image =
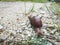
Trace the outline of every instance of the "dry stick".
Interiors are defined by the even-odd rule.
[[[25,7],[25,14],[23,15],[29,16],[29,15],[33,10],[34,6],[34,2],[32,8],[31,9],[27,14],[26,11],[26,3],[24,3]]]
[[[11,30],[13,30],[13,21],[11,19],[11,26],[12,26]]]
[[[25,10],[25,14],[24,14],[26,17],[26,2],[24,2]],[[26,41],[25,42],[26,44]]]
[[[25,10],[25,16],[26,14],[26,2],[24,2]]]
[[[7,38],[3,43],[3,45],[8,45],[8,44],[7,40],[10,35],[10,33],[8,34],[9,36]],[[5,33],[5,32],[4,31],[4,33]]]
[[[45,6],[47,9],[49,13],[53,14],[51,15],[56,15],[55,12],[53,12],[54,8],[53,10],[48,8],[46,4],[45,5]],[[52,12],[52,13],[51,13],[51,12]]]
[[[52,9],[50,9],[54,15],[59,15],[54,12],[54,10],[55,12],[54,7],[52,11]],[[55,3],[55,8],[57,6]],[[59,8],[59,7],[58,6],[58,8]]]
[[[53,45],[57,45],[55,43],[55,39],[53,42],[51,39],[47,39],[47,41],[51,42]]]
[[[45,6],[50,14],[51,13],[51,9],[50,11],[49,9],[46,5],[45,3]],[[47,40],[49,41],[55,45],[56,45],[54,40],[54,43],[52,40],[48,39]],[[53,15],[55,14],[53,13],[52,13]]]
[[[47,9],[48,12],[51,13],[47,6],[45,5],[47,4],[44,4]]]

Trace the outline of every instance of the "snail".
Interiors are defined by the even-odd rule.
[[[29,18],[32,28],[33,27],[36,34],[38,35],[42,34],[43,36],[43,33],[41,31],[42,23],[41,18],[36,16],[31,15],[27,17]]]

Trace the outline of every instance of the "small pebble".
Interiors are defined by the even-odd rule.
[[[1,40],[0,41],[3,41],[7,39],[8,37],[8,35],[2,35],[0,38]]]
[[[2,27],[4,26],[0,25],[0,29],[4,28]]]

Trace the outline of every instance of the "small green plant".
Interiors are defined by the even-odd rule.
[[[55,11],[55,12],[59,17],[60,15],[60,11],[58,7]]]
[[[48,2],[48,0],[0,0],[1,1],[9,1],[7,2],[12,1],[20,1],[29,2],[27,1],[32,2]]]
[[[60,26],[58,24],[57,30],[60,31]]]
[[[33,5],[29,11],[29,13],[34,12],[34,3]]]
[[[54,3],[51,4],[49,8],[53,11],[53,13],[59,16],[60,16],[60,9],[58,5],[54,2]]]

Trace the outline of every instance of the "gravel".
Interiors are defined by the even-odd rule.
[[[41,30],[43,30],[45,32],[45,35],[47,34],[48,36],[50,33],[49,34],[46,28],[48,28],[50,26],[50,27],[54,27],[56,25],[57,26],[57,24],[54,21],[58,21],[58,19],[56,19],[57,18],[57,16],[53,15],[53,17],[51,17],[51,15],[50,16],[46,8],[41,8],[45,6],[45,4],[48,4],[49,7],[50,3],[32,3],[30,2],[29,3],[27,2],[25,3],[25,2],[0,2],[0,29],[2,29],[3,28],[6,31],[11,33],[8,33],[8,34],[12,33],[13,34],[13,37],[12,38],[15,37],[14,39],[18,40],[19,39],[19,40],[28,40],[30,36],[31,37],[31,36],[34,37],[35,36],[35,33],[31,27],[30,22],[28,18],[27,15],[25,15],[24,13],[28,13],[32,7],[32,6],[34,6],[34,9],[33,10],[34,10],[34,12],[32,12],[29,14],[28,15],[34,15],[34,16],[42,17],[41,21],[42,20],[43,23],[43,26]],[[7,38],[7,35],[3,35],[3,37],[1,37],[4,40]],[[26,9],[25,9],[25,4],[26,4]],[[2,27],[1,25],[3,25]],[[10,40],[10,37],[9,40]],[[27,11],[25,12],[25,11]],[[52,19],[52,18],[54,18]],[[52,25],[53,24],[53,25]],[[51,29],[50,29],[51,30]],[[3,33],[2,33],[3,34]]]

